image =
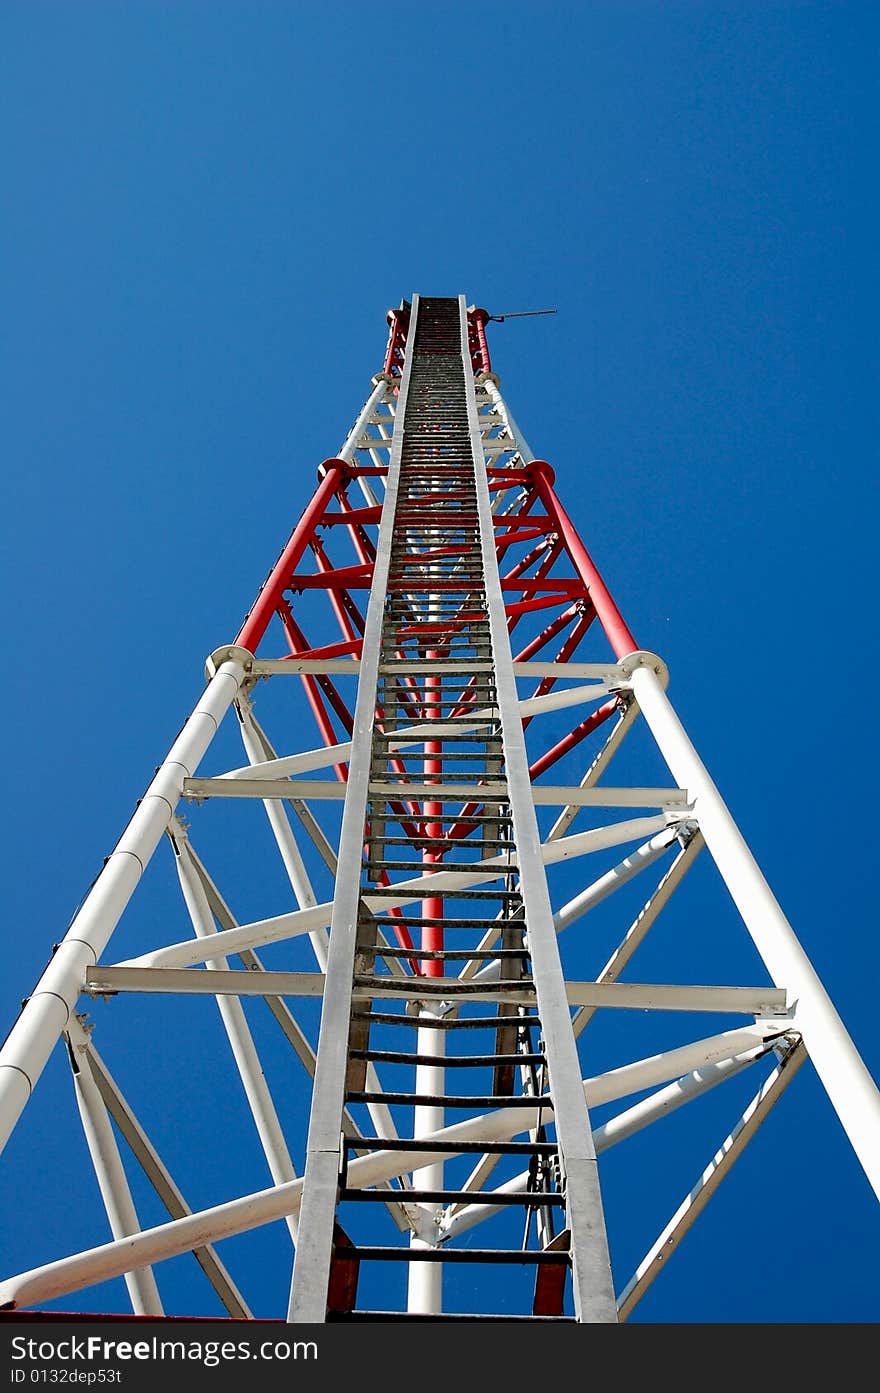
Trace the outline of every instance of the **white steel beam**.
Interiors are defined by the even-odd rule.
[[[125,966],[185,967],[205,962],[212,951],[223,956],[302,934],[327,925],[332,915],[332,902],[325,902],[303,910],[293,911],[267,919],[219,931],[215,943],[208,945],[201,941],[186,940],[157,949],[126,961]]]
[[[310,1078],[314,1078],[316,1063],[315,1052],[286,1003],[280,996],[267,992],[263,998]],[[189,857],[193,868],[198,877],[211,913],[224,927],[237,927],[234,917],[191,844],[187,838]],[[370,1103],[369,1110],[379,1135],[393,1139],[397,1134],[388,1106],[381,1103]],[[389,1197],[387,1207],[396,1224],[403,1231],[412,1226],[408,1208]],[[241,949],[239,953],[244,969],[252,975],[265,973],[261,961],[252,950]],[[360,1136],[360,1131],[347,1109],[343,1113],[342,1130],[350,1137]],[[382,1091],[372,1064],[370,1068],[371,1087],[376,1091]]]
[[[451,893],[490,881],[506,873],[507,857],[503,855],[473,862],[473,871],[443,871],[399,881],[389,888],[389,895],[366,895],[365,904],[375,912],[406,906],[420,900],[430,893]],[[219,932],[214,947],[225,955],[313,931],[330,923],[334,903],[327,902]],[[539,845],[542,858],[554,862],[604,849],[662,831],[669,823],[666,814],[651,818],[631,819]],[[159,948],[125,961],[121,966],[186,967],[205,961],[206,951],[204,944],[186,940]]]
[[[495,374],[483,374],[479,380],[479,388],[484,391],[512,437],[512,445],[519,454],[524,464],[532,463],[536,459],[500,392],[500,383]]]
[[[807,1056],[803,1043],[798,1043],[781,1060],[748,1106],[737,1124],[721,1146],[621,1292],[618,1303],[621,1322],[626,1320],[683,1238],[788,1085]]]
[[[658,660],[652,655],[638,652],[626,661],[639,705],[675,780],[688,787],[702,834],[746,927],[773,980],[797,1002],[797,1024],[824,1087],[873,1188],[880,1198],[880,1093],[842,1021],[673,708],[655,669]]]
[[[554,913],[554,924],[558,933],[568,927],[645,869],[656,862],[677,840],[675,829],[665,828],[627,856],[621,862],[580,892]]]
[[[585,889],[554,913],[554,924],[558,933],[591,909],[641,871],[649,866],[675,842],[679,834],[677,828],[664,827],[662,831]],[[481,968],[479,957],[466,963],[460,974],[463,980],[479,975],[484,979],[493,979],[500,969],[496,961]],[[501,921],[487,931],[478,946],[480,951],[493,947],[501,934]],[[548,841],[543,846],[545,862],[553,861],[553,845]]]
[[[324,974],[213,968],[209,975],[187,969],[95,966],[87,971],[86,989],[95,996],[127,992],[230,996],[324,996],[328,991]],[[621,1009],[712,1012],[767,1016],[786,1014],[786,995],[782,988],[719,986],[566,981],[564,990],[568,1006]],[[424,980],[415,976],[389,978],[385,981],[351,989],[351,997],[420,1001],[428,989]],[[470,1001],[489,1000],[528,1004],[533,1000],[530,985],[518,985],[515,980],[499,986],[496,973],[488,980],[473,978],[466,998]],[[431,991],[440,994],[460,988],[461,978],[430,978]]]
[[[332,918],[317,1063],[306,1152],[302,1212],[288,1316],[292,1323],[321,1323],[325,1321],[337,1191],[341,1163],[340,1130],[344,1099],[362,855],[376,704],[382,626],[400,470],[404,418],[412,357],[408,354],[401,379],[370,598],[367,611],[352,740],[352,749],[339,844],[339,863]],[[413,305],[411,327],[413,333],[418,309]]]
[[[331,874],[335,876],[337,865],[335,850],[330,844],[322,830],[304,801],[291,796],[287,802],[297,816]],[[270,760],[279,758],[251,708],[251,726],[263,751],[264,760]]]
[[[277,1185],[294,1179],[296,1173],[261,1063],[239,999],[217,994],[216,1001],[246,1098],[272,1179]],[[178,876],[195,935],[210,942],[217,932],[205,891],[191,858],[185,831],[178,820],[172,819],[170,833],[175,849]],[[210,980],[217,971],[229,971],[225,957],[212,957],[207,960],[205,976]],[[292,1242],[296,1243],[297,1223],[295,1216],[288,1216],[286,1221]]]
[[[284,809],[271,799],[265,798],[263,804],[283,864],[300,909],[313,908],[317,902],[303,859]],[[257,764],[263,760],[263,752],[259,738],[252,721],[250,700],[240,694],[237,700],[242,741],[250,763]],[[326,969],[328,949],[327,932],[322,928],[317,928],[308,934],[319,968]]]
[[[91,1071],[87,1053],[78,1053],[69,1045],[69,1053],[77,1103],[88,1147],[112,1234],[117,1240],[140,1233],[141,1228],[108,1113]],[[163,1308],[152,1267],[143,1267],[125,1273],[124,1278],[135,1316],[163,1315]]]
[[[337,457],[349,463],[353,461],[357,450],[364,447],[362,443],[365,433],[370,424],[376,423],[380,407],[389,398],[393,383],[383,374],[377,376],[373,390],[358,416]],[[369,505],[375,506],[378,501],[367,479],[358,475],[358,484],[365,499]]]
[[[328,780],[283,779],[264,777],[251,778],[222,776],[190,778],[185,781],[184,794],[195,801],[216,797],[235,799],[248,798],[267,801],[297,798],[325,801],[345,801],[347,785]],[[665,807],[682,810],[690,806],[686,789],[664,787],[600,788],[535,784],[532,788],[532,802],[539,805],[574,805],[578,807]],[[487,780],[483,782],[447,784],[442,787],[443,802],[448,803],[497,798],[506,792],[506,783]],[[380,780],[370,780],[369,793],[426,800],[437,794],[436,786],[412,780]]]
[[[79,1056],[87,1051],[90,1071],[107,1109],[147,1178],[172,1219],[188,1216],[192,1211],[93,1044],[90,1032],[81,1024],[81,1018],[73,1017],[64,1032],[70,1046]],[[252,1319],[252,1312],[212,1246],[208,1244],[193,1249],[193,1254],[229,1314],[240,1319]]]
[[[603,745],[596,755],[580,782],[580,789],[586,789],[594,786],[605,771],[634,723],[638,710],[637,703],[631,698],[621,713]],[[571,801],[562,811],[548,834],[548,840],[555,840],[564,834],[574,820],[581,805]]]
[[[707,1066],[679,1079],[594,1129],[593,1136],[597,1156],[722,1083],[726,1079],[737,1074],[768,1052],[771,1046],[761,1046],[745,1054]],[[490,1203],[476,1202],[462,1207],[443,1223],[442,1229],[444,1240],[460,1234],[498,1213],[498,1208]],[[502,1193],[527,1192],[532,1178],[531,1172],[526,1170],[511,1178],[497,1189]]]
[[[639,1131],[675,1111],[686,1103],[710,1090],[726,1079],[737,1074],[773,1049],[773,1044],[766,1042],[749,1051],[706,1065],[679,1078],[611,1118],[593,1131],[598,1153],[627,1139]]]
[[[79,1289],[282,1218],[301,1209],[303,1182],[301,1178],[286,1184],[252,1193],[144,1231],[140,1234],[81,1252],[0,1281],[0,1307],[19,1308],[46,1301]],[[674,1078],[717,1060],[744,1053],[774,1035],[772,1027],[760,1025],[726,1033],[606,1073],[583,1084],[589,1106],[595,1106]],[[538,1104],[534,1109],[520,1107],[501,1109],[444,1128],[434,1135],[445,1147],[456,1140],[506,1140],[535,1126],[542,1110]],[[351,1160],[348,1169],[349,1184],[364,1187],[387,1180],[404,1170],[416,1170],[450,1158],[449,1150],[414,1154],[391,1148]]]
[[[246,649],[230,647],[213,656],[209,683],[148,788],[129,823],[28,1000],[0,1051],[0,1149],[6,1142],[52,1050],[71,1015],[83,986],[84,970],[98,960],[164,832],[181,795],[184,780],[192,774],[209,745],[221,719],[237,693],[252,660]]]
[[[704,844],[701,833],[696,830],[663,876],[654,892],[631,925],[623,939],[598,975],[597,983],[615,982],[628,963],[681,882]],[[583,1006],[575,1014],[573,1021],[574,1032],[577,1037],[587,1026],[595,1011],[595,1007]]]

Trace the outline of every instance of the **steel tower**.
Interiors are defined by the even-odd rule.
[[[415,297],[391,312],[385,365],[339,454],[320,465],[318,486],[233,643],[208,658],[207,686],[26,1003],[0,1053],[0,1131],[5,1144],[56,1045],[69,1059],[76,1105],[106,1215],[90,1246],[71,1256],[35,1251],[39,1266],[0,1281],[4,1308],[89,1307],[87,1288],[123,1275],[135,1314],[210,1314],[211,1293],[196,1273],[184,1310],[163,1305],[163,1261],[192,1252],[226,1313],[250,1318],[249,1302],[214,1245],[274,1222],[283,1235],[275,1277],[279,1313],[291,1321],[505,1317],[611,1323],[628,1317],[808,1056],[874,1188],[880,1192],[880,1098],[874,1083],[669,701],[663,660],[637,645],[556,494],[551,466],[532,455],[502,396],[486,343],[487,313],[455,298]],[[177,1010],[194,997],[214,997],[229,1050],[199,1036],[192,1045],[203,1072],[226,1067],[245,1101],[260,1154],[250,1181],[210,1203],[190,1204],[157,1145],[170,1080],[155,1076],[137,1007],[158,992]],[[713,1089],[736,1098],[731,1127],[703,1156],[680,1155],[682,1201],[622,1279],[601,1191],[619,1143],[638,1137],[641,1186],[653,1185],[652,1151],[676,1111],[695,1116]],[[700,963],[691,939],[675,958],[675,912],[661,962],[686,964],[679,982],[632,977],[630,962],[702,853],[716,866],[762,980],[755,985],[690,985]],[[146,867],[162,842],[183,896],[176,923],[168,900],[126,929]],[[222,1117],[210,1137],[199,1113],[186,1192],[200,1194],[198,1155],[239,1150]],[[266,840],[276,848],[286,890],[280,898],[265,863]],[[310,707],[321,743],[305,736],[296,696]],[[165,1216],[148,1226],[141,1217],[147,1188]],[[234,875],[240,909],[235,917],[223,887]],[[203,833],[220,847],[202,860]],[[112,1069],[97,1045],[112,1038]]]

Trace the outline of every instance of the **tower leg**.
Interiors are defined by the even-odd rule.
[[[144,795],[126,829],[43,974],[0,1051],[0,1149],[5,1145],[82,991],[85,969],[98,961],[165,830],[181,794],[184,779],[193,774],[239,688],[252,655],[243,648],[235,647],[218,652],[214,672],[206,689]]]
[[[647,654],[630,657],[632,689],[644,716],[678,785],[688,790],[705,842],[756,946],[775,984],[786,989],[796,1012],[796,1024],[829,1097],[874,1190],[880,1197],[880,1093],[822,984],[674,710]]]

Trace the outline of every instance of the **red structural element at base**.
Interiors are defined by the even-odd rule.
[[[328,1290],[327,1308],[328,1312],[345,1313],[352,1311],[356,1304],[360,1264],[352,1241],[337,1222],[334,1227],[333,1250]]]

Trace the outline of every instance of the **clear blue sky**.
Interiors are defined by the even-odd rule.
[[[869,3],[517,3],[377,8],[355,3],[59,3],[7,0],[0,13],[4,480],[3,596],[7,637],[2,1025],[5,1031],[200,690],[204,655],[230,639],[314,485],[316,464],[337,450],[382,363],[386,309],[413,293],[465,295],[494,312],[558,306],[557,316],[489,326],[502,389],[535,450],[555,465],[559,490],[639,641],[670,664],[670,693],[875,1076],[880,1075],[874,814],[877,656],[873,630],[877,513],[877,8]],[[637,1312],[641,1321],[876,1321],[877,1204],[808,1065]],[[97,1240],[96,1199],[59,1052],[4,1158],[0,1227],[3,1275]],[[137,1106],[139,1068],[168,1070],[167,1113],[154,1124],[195,1205],[229,1198],[236,1182],[198,1142],[200,1096],[219,1109],[210,1062],[183,1078],[165,1007],[146,1010],[140,1057],[106,1055]],[[620,1283],[711,1153],[702,1144],[683,1157],[638,1236],[628,1230],[628,1195],[646,1186],[634,1163],[608,1184],[608,1203],[623,1231]],[[230,1244],[228,1261],[260,1315],[284,1313],[278,1230]],[[57,1304],[124,1310],[120,1283]],[[190,1269],[179,1259],[168,1268],[171,1292],[185,1292]],[[149,920],[139,926],[144,946],[176,936]],[[208,1039],[209,1001],[184,1029]],[[228,1151],[236,1150],[241,1111],[229,1104]],[[709,1134],[719,1142],[735,1116],[728,1102]],[[733,931],[733,915],[704,923],[706,936]],[[284,1098],[293,1126],[306,1092]]]

